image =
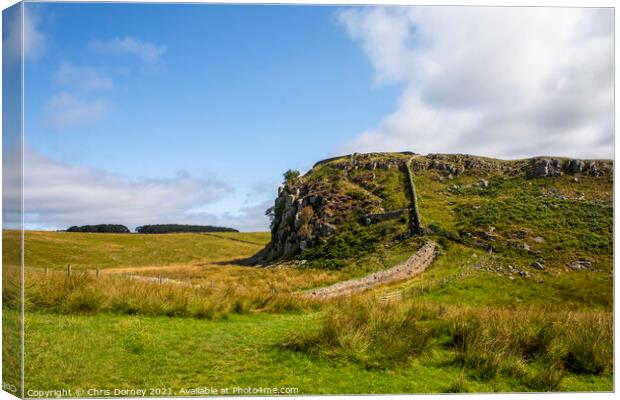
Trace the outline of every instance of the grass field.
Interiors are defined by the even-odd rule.
[[[363,364],[280,349],[279,345],[292,332],[304,332],[316,329],[320,322],[319,314],[293,314],[233,316],[224,321],[208,321],[183,318],[99,315],[95,316],[61,316],[49,314],[31,313],[27,318],[26,366],[26,387],[40,389],[75,388],[171,388],[177,395],[184,388],[206,387],[225,388],[287,387],[298,388],[300,394],[323,393],[428,393],[452,391],[494,392],[527,391],[533,389],[513,379],[502,378],[485,381],[469,377],[460,365],[454,363],[451,351],[440,346],[421,357],[387,370],[368,368]],[[610,376],[573,375],[565,376],[557,390],[611,390]]]
[[[233,261],[259,250],[267,234],[231,234],[108,235],[26,232],[26,245],[32,254],[30,260],[44,260],[51,243],[55,243],[53,259],[61,260],[74,255],[75,274],[68,278],[60,261],[46,277],[36,262],[26,263],[26,389],[44,390],[90,388],[167,388],[160,395],[187,395],[180,390],[201,387],[227,388],[296,387],[300,394],[323,393],[397,393],[555,391],[611,391],[611,279],[608,271],[540,270],[527,279],[493,271],[488,266],[503,265],[504,257],[451,241],[442,245],[442,254],[427,272],[415,278],[356,298],[353,302],[331,301],[320,305],[298,297],[297,291],[330,283],[396,263],[411,254],[417,244],[404,242],[355,262],[352,266],[339,270],[311,269],[296,262],[265,269],[237,266]],[[514,348],[513,319],[533,328],[542,321],[552,321],[543,327],[549,340],[526,345],[521,353],[496,351],[486,346],[502,338],[509,348]],[[473,327],[462,321],[493,321],[496,330],[473,329],[480,332],[465,348],[454,345],[458,337]],[[162,276],[183,281],[190,279],[192,286],[128,281],[127,273],[143,276]],[[4,289],[4,323],[16,318],[17,294]],[[185,264],[172,256],[161,258],[146,254],[156,247],[164,255],[167,246],[190,253]],[[375,297],[392,290],[402,290],[403,300],[397,304],[384,304]],[[93,267],[103,268],[100,278],[79,271],[92,271]],[[583,341],[567,334],[580,326]],[[117,248],[115,257],[105,254],[107,248]],[[11,240],[11,232],[5,232],[5,240]]]
[[[160,266],[174,264],[187,264],[240,259],[251,256],[269,241],[269,233],[246,233],[168,234],[151,235],[145,234],[101,234],[33,231],[26,231],[24,237],[26,253],[25,260],[25,267],[63,269],[70,263],[74,269],[87,269],[125,267]],[[20,239],[17,231],[3,231],[3,241],[8,252],[3,252],[3,261],[15,259],[14,252],[19,251],[19,246],[14,244]]]

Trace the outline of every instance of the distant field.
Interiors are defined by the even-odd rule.
[[[211,233],[205,233],[208,235],[231,239],[239,240],[245,242],[252,243],[264,246],[268,244],[270,240],[270,232],[213,232]]]
[[[37,231],[25,231],[25,267],[43,268],[47,265],[51,268],[64,268],[70,263],[74,269],[99,269],[118,267],[157,266],[175,264],[186,264],[200,262],[210,262],[229,261],[253,255],[268,242],[269,233],[224,233],[208,234],[182,233],[153,235],[149,234],[99,234]],[[16,258],[15,252],[19,252],[19,236],[17,231],[3,231],[3,241],[4,245],[3,262]]]

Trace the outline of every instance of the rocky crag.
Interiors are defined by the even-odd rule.
[[[536,179],[566,175],[598,177],[613,175],[613,162],[608,160],[584,160],[553,157],[537,157],[519,160],[504,160],[460,154],[435,154],[421,155],[409,152],[396,153],[380,153],[354,154],[320,161],[303,176],[285,183],[279,188],[272,212],[271,243],[252,259],[252,263],[264,263],[302,253],[307,249],[327,241],[351,223],[372,224],[392,219],[400,219],[407,224],[409,235],[419,235],[424,233],[416,198],[415,180],[418,174],[433,175],[437,181],[442,182],[461,176],[475,176],[481,178],[480,185],[488,185],[487,179],[494,176],[522,177],[528,179]]]

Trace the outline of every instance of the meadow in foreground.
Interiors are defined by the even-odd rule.
[[[297,387],[300,393],[363,393],[612,390],[611,309],[605,295],[589,296],[586,281],[605,289],[608,273],[583,271],[557,275],[549,270],[534,279],[511,279],[471,264],[493,265],[502,261],[485,252],[449,242],[443,245],[443,254],[426,273],[407,282],[350,298],[320,303],[303,298],[298,292],[310,287],[321,286],[355,275],[354,269],[334,271],[305,268],[296,262],[265,269],[210,262],[206,252],[201,261],[185,265],[129,267],[122,261],[96,276],[86,267],[67,276],[65,268],[45,272],[38,268],[26,269],[26,388],[36,389],[137,387],[167,387],[179,394],[181,389],[206,386],[229,387]],[[417,245],[415,240],[366,259],[378,265],[402,258]],[[188,284],[129,281],[127,271],[146,276],[150,273],[193,282]],[[13,316],[16,296],[7,285],[4,292],[5,322]],[[381,300],[383,293],[401,289],[404,298],[398,303]],[[204,241],[202,248],[208,248],[221,239],[205,234],[191,239]],[[231,246],[239,246],[238,255],[244,255],[244,241],[229,240]],[[62,233],[38,233],[67,240],[72,238]],[[175,241],[175,235],[167,235],[166,241]],[[178,235],[179,243],[188,235]]]

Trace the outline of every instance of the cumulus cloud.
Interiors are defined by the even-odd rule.
[[[60,129],[64,129],[96,122],[100,121],[104,116],[107,110],[107,105],[102,99],[88,100],[84,100],[66,92],[62,92],[52,97],[47,106],[48,121],[52,126]]]
[[[90,45],[93,50],[99,53],[104,54],[133,55],[139,57],[143,62],[152,63],[158,61],[165,52],[167,47],[162,45],[157,45],[139,40],[139,39],[131,36],[127,36],[119,39],[118,37],[107,40],[93,40]]]
[[[270,220],[265,214],[266,210],[273,205],[273,200],[267,200],[259,203],[242,207],[239,211],[235,213],[229,212],[218,214],[200,212],[194,213],[187,213],[180,217],[183,223],[194,224],[200,224],[231,227],[243,231],[265,231],[269,229]]]
[[[234,224],[248,226],[253,226],[253,220],[247,218],[254,211],[249,208],[231,220],[227,220],[225,216],[214,216],[206,214],[192,215],[186,211],[199,206],[213,203],[221,200],[233,190],[224,183],[214,179],[196,178],[185,172],[180,172],[172,179],[131,179],[102,170],[81,166],[77,166],[53,160],[26,146],[24,153],[24,204],[26,225],[50,228],[63,228],[73,225],[104,223],[121,223],[133,228],[138,225],[150,223],[220,223],[226,225]]]
[[[3,149],[2,166],[2,227],[5,229],[20,229],[22,226],[22,167],[21,136],[17,143]],[[6,146],[7,142],[2,145]]]
[[[101,71],[91,66],[80,66],[71,64],[66,62],[61,64],[59,68],[54,72],[53,77],[54,82],[59,85],[65,86],[87,91],[98,90],[108,90],[114,87],[113,81]]]
[[[375,84],[401,84],[404,88],[395,111],[385,117],[378,127],[361,133],[342,147],[346,151],[384,151],[407,150],[419,152],[463,152],[502,157],[521,157],[545,154],[587,157],[611,157],[613,151],[613,11],[608,9],[450,7],[391,7],[348,9],[339,13],[339,19],[352,39],[359,43],[375,69]]]

